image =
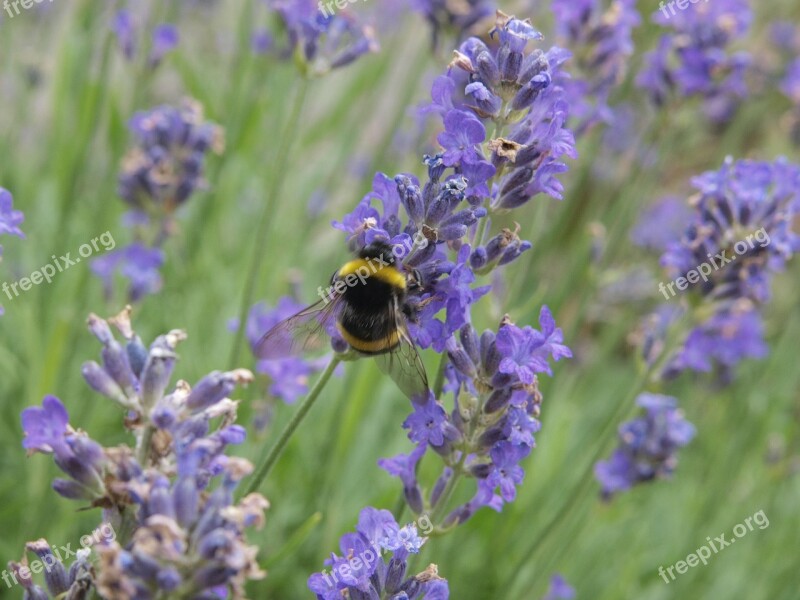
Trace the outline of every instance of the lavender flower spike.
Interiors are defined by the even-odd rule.
[[[610,498],[613,494],[629,489],[637,484],[671,476],[677,465],[677,451],[691,441],[695,434],[695,427],[684,418],[675,398],[656,394],[644,393],[637,398],[637,405],[645,409],[645,414],[620,426],[619,433],[619,446],[608,460],[598,462],[595,467],[595,474],[602,487],[602,493],[605,498]]]

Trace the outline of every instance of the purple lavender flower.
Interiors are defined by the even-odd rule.
[[[560,45],[570,48],[575,57],[574,66],[578,74],[560,81],[570,101],[571,116],[578,122],[575,128],[576,136],[580,136],[597,122],[612,124],[615,118],[614,111],[609,105],[609,96],[624,78],[628,61],[633,52],[632,31],[642,22],[633,0],[620,0],[611,2],[609,7],[601,0],[554,0],[552,6],[556,21],[556,40]]]
[[[147,590],[184,591],[192,597],[209,598],[217,594],[242,597],[246,580],[263,577],[256,561],[256,548],[248,545],[244,536],[245,528],[262,526],[267,501],[258,494],[250,494],[234,504],[233,493],[239,481],[250,473],[253,467],[246,461],[225,455],[228,446],[244,442],[245,430],[234,423],[237,403],[227,397],[237,385],[252,381],[249,371],[211,372],[192,388],[181,380],[171,392],[167,391],[177,356],[174,348],[185,335],[177,329],[157,338],[148,350],[134,331],[128,309],[108,321],[90,314],[89,328],[102,344],[101,363],[90,361],[82,369],[89,386],[126,408],[126,426],[136,437],[135,449],[127,446],[104,447],[70,426],[67,411],[59,399],[48,395],[41,406],[25,409],[22,414],[25,449],[53,455],[56,464],[70,479],[56,479],[52,486],[61,496],[91,502],[91,506],[104,508],[104,521],[126,535],[101,542],[96,548],[100,560],[95,569],[52,570],[45,579],[51,594],[93,587],[104,597],[147,597]],[[29,549],[41,556],[50,550],[43,540],[29,545]],[[111,327],[118,330],[125,342],[117,341]],[[41,589],[23,583],[34,594]]]
[[[160,24],[154,28],[152,39],[152,46],[148,62],[151,68],[156,68],[161,62],[166,54],[178,46],[179,36],[177,28],[173,25],[169,24]]]
[[[682,291],[692,299],[691,304],[662,305],[643,322],[640,339],[643,357],[651,365],[662,359],[663,367],[660,376],[670,378],[687,369],[703,372],[715,371],[721,383],[729,382],[738,363],[747,358],[764,358],[769,352],[763,338],[761,307],[769,301],[772,278],[800,248],[800,237],[792,230],[799,203],[800,167],[781,159],[772,162],[734,161],[728,158],[719,171],[707,172],[693,179],[692,184],[698,191],[685,206],[676,206],[674,200],[657,207],[637,226],[633,239],[663,251],[661,261],[671,282],[659,284],[659,289],[667,301]],[[680,220],[684,221],[681,232],[675,234],[674,229]],[[668,339],[677,341],[677,347],[666,347]]]
[[[800,238],[792,229],[797,209],[800,205],[800,167],[781,159],[771,163],[728,159],[719,171],[709,172],[693,179],[693,184],[700,194],[692,201],[693,211],[681,237],[669,243],[660,260],[670,278],[674,279],[679,290],[691,286],[689,292],[699,296],[703,304],[703,310],[692,316],[692,328],[665,374],[674,374],[686,368],[708,372],[716,362],[728,372],[743,358],[765,356],[766,348],[761,337],[761,320],[757,309],[769,300],[772,274],[783,270],[785,264],[800,248]],[[675,282],[666,287],[662,281],[660,288],[668,300],[675,292]]]
[[[620,426],[619,433],[619,446],[613,453],[609,460],[598,462],[595,467],[595,474],[602,487],[604,497],[609,498],[615,493],[626,490],[640,483],[671,476],[677,465],[677,450],[688,444],[695,435],[695,427],[684,418],[675,398],[656,394],[644,393],[637,398],[637,405],[645,409],[645,414]]]
[[[460,435],[457,429],[448,421],[447,414],[443,406],[430,395],[425,401],[415,402],[414,411],[403,423],[403,428],[409,429],[409,439],[418,444],[429,444],[436,447],[442,446],[445,442],[457,439]]]
[[[661,37],[657,49],[646,57],[646,65],[639,75],[637,84],[648,91],[655,104],[662,105],[673,90],[684,97],[698,96],[703,99],[706,115],[717,124],[729,121],[738,105],[748,94],[743,78],[752,60],[748,52],[732,52],[731,47],[748,32],[752,19],[752,13],[746,0],[721,0],[688,10],[676,11],[665,2],[653,17],[653,21],[674,31]]]
[[[454,109],[447,113],[444,119],[445,131],[439,134],[438,140],[445,151],[442,158],[445,165],[450,166],[462,164],[477,164],[483,159],[477,146],[484,141],[486,133],[483,125],[479,119],[470,113]]]
[[[104,497],[106,490],[103,478],[106,461],[101,447],[84,434],[75,432],[68,425],[68,414],[60,400],[53,396],[45,396],[42,407],[31,407],[24,410],[21,417],[24,434],[23,445],[30,453],[37,452],[52,454],[57,465],[71,479],[57,479],[52,483],[55,491],[66,498],[96,501]]]
[[[346,66],[365,54],[378,51],[379,47],[372,27],[361,23],[354,14],[345,10],[339,10],[331,2],[308,0],[269,0],[267,5],[279,15],[285,28],[288,39],[288,47],[283,54],[293,56],[306,75],[322,75],[334,69]]]
[[[273,49],[275,44],[274,39],[268,30],[259,28],[253,31],[251,35],[251,48],[254,54],[263,55],[270,53]]]
[[[126,60],[132,61],[136,56],[139,46],[139,28],[131,12],[127,10],[120,10],[115,14],[111,24],[112,30],[116,36],[119,47]],[[179,39],[177,28],[170,24],[159,24],[153,29],[150,53],[147,60],[149,68],[154,69],[158,67],[167,53],[171,51],[177,46]]]
[[[383,460],[378,463],[389,473],[402,479],[410,507],[417,513],[434,508],[441,500],[442,489],[457,471],[477,479],[477,492],[469,502],[452,510],[443,521],[444,526],[465,522],[479,508],[487,506],[497,510],[516,497],[516,487],[522,482],[524,473],[519,463],[530,453],[535,444],[534,435],[540,428],[538,417],[542,398],[538,390],[538,373],[552,373],[547,360],[572,356],[569,349],[561,344],[561,332],[555,325],[548,309],[543,307],[540,319],[541,332],[528,327],[520,328],[504,318],[497,334],[489,330],[479,336],[468,322],[461,328],[456,339],[451,337],[446,344],[447,355],[453,368],[447,371],[448,384],[445,389],[453,392],[457,404],[450,414],[432,396],[415,403],[414,411],[404,424],[411,440],[419,444],[411,454]],[[442,456],[446,466],[427,499],[421,499],[415,473],[416,465],[429,447]]]
[[[203,170],[206,155],[211,151],[220,154],[224,146],[221,127],[204,120],[202,107],[196,101],[186,100],[178,107],[164,105],[149,111],[136,113],[129,123],[131,132],[136,139],[137,145],[126,154],[118,183],[118,193],[134,210],[148,214],[170,214],[187,200],[193,192],[204,187]]]
[[[113,294],[113,283],[115,273],[119,273],[130,282],[127,297],[132,302],[136,302],[146,295],[158,293],[162,286],[162,278],[160,274],[160,270],[164,263],[164,252],[159,248],[149,248],[138,241],[128,246],[108,253],[92,260],[90,268],[95,275],[102,279],[106,297],[111,298]]]
[[[780,89],[792,103],[793,105],[790,115],[791,133],[791,139],[796,146],[800,146],[800,58],[795,58],[789,65],[786,73],[781,82]],[[800,42],[797,46],[800,47]]]
[[[671,242],[680,237],[692,215],[692,210],[683,199],[672,196],[661,199],[644,210],[631,233],[631,239],[637,246],[658,251],[664,251]]]
[[[136,302],[146,295],[158,292],[163,284],[159,271],[164,262],[163,244],[175,231],[175,212],[197,190],[206,186],[203,174],[205,159],[209,151],[220,153],[224,145],[221,127],[203,120],[202,107],[194,101],[185,100],[180,107],[161,106],[147,112],[139,112],[130,121],[130,128],[136,139],[137,145],[126,154],[118,180],[118,194],[133,209],[122,219],[125,226],[132,228],[135,241],[128,246],[93,260],[91,270],[103,280],[106,297],[112,296],[114,272],[119,272],[130,281],[127,301]],[[169,27],[158,29],[162,37],[161,48],[168,44],[171,37]]]
[[[115,14],[111,24],[111,27],[116,36],[121,51],[127,60],[133,60],[137,50],[136,29],[133,20],[132,14],[127,10],[120,10]]]
[[[554,574],[551,578],[550,585],[546,594],[541,600],[572,600],[576,596],[574,588],[568,584],[566,580],[559,574]]]
[[[768,355],[769,349],[763,338],[763,328],[761,316],[752,304],[745,300],[741,300],[721,310],[691,330],[675,356],[667,365],[664,375],[668,378],[688,369],[699,372],[711,372],[716,364],[722,371],[721,375],[723,380],[729,380],[733,368],[741,361],[747,359],[763,359]]]
[[[45,568],[44,577],[46,586],[46,590],[33,582],[32,569],[23,559],[24,564],[11,561],[8,565],[15,581],[21,585],[24,591],[23,597],[27,600],[48,600],[52,598],[68,598],[78,600],[84,600],[89,598],[93,587],[92,570],[92,565],[89,560],[90,550],[86,548],[82,548],[74,552],[75,559],[68,569],[60,560],[60,554],[54,553],[50,545],[44,538],[26,543],[26,551],[34,553]]]
[[[498,134],[510,127],[509,133],[488,141],[486,158],[468,152],[460,157],[461,169],[487,161],[494,166],[497,189],[489,203],[493,210],[504,211],[519,207],[541,192],[561,198],[561,187],[555,176],[568,169],[560,159],[564,156],[576,157],[573,134],[566,127],[568,108],[562,87],[557,82],[562,80],[560,66],[570,55],[555,46],[545,53],[538,49],[528,53],[526,49],[529,41],[541,39],[541,34],[526,21],[522,21],[498,11],[497,22],[492,34],[498,36],[499,46],[494,52],[478,38],[470,38],[461,45],[447,75],[439,78],[434,84],[432,95],[433,102],[426,110],[442,115],[447,132],[453,129],[458,113],[469,112],[484,121],[492,121]],[[453,153],[453,134],[443,134],[439,140],[449,152],[448,164],[455,165],[459,156]],[[470,124],[470,134],[465,130],[461,134],[465,142],[477,143],[479,131]]]
[[[496,335],[496,348],[504,358],[500,362],[498,370],[502,373],[515,375],[523,385],[529,385],[534,382],[536,374],[542,372],[552,375],[547,358],[557,361],[561,358],[572,356],[571,351],[565,346],[561,344],[563,337],[560,328],[556,327],[555,322],[548,307],[544,306],[541,310],[540,319],[541,332],[535,330],[529,326],[521,329],[511,325],[502,326]]]
[[[428,538],[419,536],[416,525],[412,523],[401,528],[389,511],[366,507],[361,511],[356,532],[344,534],[340,541],[341,557],[333,552],[325,564],[330,568],[309,576],[308,586],[319,600],[337,600],[343,597],[356,598],[397,598],[446,600],[449,596],[447,582],[439,576],[437,566],[432,563],[425,571],[413,576],[406,576],[408,555],[417,553]],[[392,554],[387,559],[383,555],[388,552]]]
[[[416,515],[431,509],[441,530],[464,522],[485,505],[496,510],[514,498],[524,475],[520,463],[534,447],[541,401],[537,376],[551,371],[549,361],[571,356],[547,307],[541,309],[540,330],[517,326],[506,316],[497,330],[477,334],[471,324],[472,307],[492,286],[482,286],[477,278],[511,262],[533,246],[506,228],[491,236],[488,215],[515,210],[542,192],[559,198],[562,187],[556,176],[567,168],[559,158],[574,154],[574,138],[565,125],[569,110],[560,87],[553,82],[568,54],[558,49],[527,51],[529,41],[542,38],[530,23],[499,13],[493,34],[499,41],[492,51],[483,41],[471,37],[461,45],[447,75],[435,80],[427,112],[442,119],[443,129],[438,137],[443,152],[423,157],[428,176],[423,180],[412,174],[375,175],[372,190],[350,213],[332,225],[345,233],[351,250],[359,250],[378,239],[398,250],[396,266],[407,275],[406,309],[411,337],[417,346],[447,353],[442,363],[442,377],[428,397],[412,397],[413,413],[402,423],[417,448],[411,453],[380,461],[380,467],[402,480],[405,498]],[[429,448],[444,462],[442,472],[424,498],[416,476],[417,465]],[[473,499],[451,511],[451,488],[464,476],[477,480]],[[315,577],[312,588],[325,598],[336,596]],[[456,398],[452,409],[446,408],[440,394],[445,390]],[[495,139],[486,139],[487,124],[497,132]]]

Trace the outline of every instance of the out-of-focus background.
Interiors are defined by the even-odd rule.
[[[473,314],[478,329],[495,325],[506,312],[519,324],[535,324],[540,305],[550,306],[575,356],[542,380],[542,425],[517,499],[500,513],[482,509],[466,524],[426,545],[417,565],[436,561],[456,600],[540,598],[554,572],[561,573],[584,599],[727,598],[790,600],[800,593],[797,547],[800,455],[798,264],[777,278],[766,316],[767,359],[741,364],[729,386],[716,385],[712,378],[684,373],[664,391],[676,397],[699,434],[682,453],[674,479],[643,485],[604,504],[588,470],[594,459],[611,451],[614,437],[601,437],[637,384],[637,356],[631,343],[640,320],[660,300],[658,256],[633,245],[629,234],[643,209],[664,195],[689,196],[691,176],[720,167],[725,157],[770,159],[800,155],[788,134],[790,102],[766,81],[749,82],[763,88],[722,128],[708,123],[696,101],[677,102],[658,112],[633,83],[646,51],[652,50],[662,29],[649,20],[659,5],[639,1],[643,24],[635,30],[628,77],[615,92],[616,103],[632,108],[631,131],[597,129],[579,139],[579,159],[570,162],[563,202],[540,197],[515,216],[534,247],[505,271],[506,303],[488,297]],[[14,207],[25,212],[24,239],[4,237],[0,281],[14,281],[109,231],[119,247],[131,241],[116,186],[120,164],[133,142],[127,124],[135,112],[190,97],[202,104],[205,118],[225,128],[225,152],[208,156],[207,186],[181,207],[167,245],[162,290],[135,303],[134,324],[145,341],[176,327],[189,333],[175,374],[188,382],[228,365],[234,339],[229,324],[237,315],[261,209],[279,169],[285,169],[285,183],[275,203],[253,299],[272,304],[287,294],[310,304],[348,254],[340,232],[331,227],[369,191],[375,171],[422,173],[421,154],[434,150],[436,130],[415,117],[414,107],[429,100],[431,83],[448,65],[455,40],[442,36],[433,52],[430,29],[423,18],[397,2],[363,0],[347,10],[373,22],[381,49],[310,83],[297,127],[285,132],[297,99],[299,74],[293,62],[254,46],[264,31],[280,38],[278,21],[260,1],[133,2],[128,8],[144,33],[159,23],[174,23],[181,39],[154,70],[147,67],[140,51],[128,61],[111,24],[119,7],[108,1],[51,0],[0,20],[0,185],[14,193]],[[43,456],[25,457],[19,411],[53,393],[69,408],[71,419],[108,447],[126,441],[117,408],[90,390],[81,376],[82,362],[97,358],[98,346],[84,326],[90,312],[110,317],[126,303],[121,279],[110,298],[85,260],[17,297],[0,296],[5,313],[0,319],[0,563],[19,559],[26,541],[45,536],[54,544],[75,543],[97,525],[97,516],[56,495],[49,486],[58,469]],[[293,439],[263,489],[271,504],[265,528],[249,535],[269,576],[248,586],[249,598],[311,598],[306,584],[366,505],[393,508],[400,485],[376,466],[377,459],[410,450],[402,424],[409,404],[368,360],[345,365]],[[295,408],[268,398],[265,376],[237,395],[249,440],[236,452],[256,461]],[[657,570],[673,564],[760,510],[770,522],[666,585]],[[774,21],[799,22],[796,2],[755,3],[752,32],[740,45],[755,56],[777,61],[770,26]],[[515,3],[503,10],[532,20],[549,41],[554,19],[546,3]],[[19,597],[22,590],[0,584],[0,597]],[[253,369],[253,355],[243,349],[237,364]],[[421,353],[431,372],[435,367],[430,351]],[[294,138],[284,164],[285,134]]]

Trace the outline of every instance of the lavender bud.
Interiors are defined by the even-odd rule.
[[[53,480],[52,485],[53,490],[64,498],[75,500],[94,500],[97,496],[93,491],[77,482],[76,481],[57,478]]]
[[[470,256],[470,265],[473,270],[477,270],[483,268],[487,263],[487,255],[485,247],[478,247],[474,249]]]
[[[449,467],[445,467],[442,474],[437,480],[431,493],[431,506],[435,507],[437,504],[446,486],[453,474],[453,470]]]
[[[521,85],[526,85],[536,76],[549,68],[549,63],[543,51],[537,48],[532,51],[525,59],[519,76],[517,81]]]
[[[512,110],[522,110],[530,106],[536,99],[541,91],[547,88],[551,82],[551,78],[549,73],[543,72],[533,77],[530,82],[517,93],[511,104]]]
[[[447,346],[448,357],[456,369],[463,374],[471,378],[474,378],[476,374],[476,369],[474,364],[465,350],[461,348],[453,341],[448,341]]]
[[[223,373],[219,371],[214,371],[202,378],[190,393],[186,401],[186,405],[190,410],[195,411],[202,410],[224,399],[232,392],[236,385],[236,382],[229,373]]]
[[[393,594],[394,592],[398,591],[405,575],[406,569],[406,561],[392,557],[392,558],[389,562],[385,582],[385,589],[388,594]]]
[[[143,409],[148,410],[154,406],[161,399],[166,388],[169,383],[177,356],[172,350],[163,346],[162,336],[153,344],[142,372],[141,383],[141,394]],[[158,340],[162,340],[161,345]]]
[[[395,176],[398,192],[411,221],[418,224],[423,222],[424,218],[424,207],[419,188],[407,177],[402,175]]]
[[[113,379],[128,396],[132,396],[134,393],[132,384],[133,380],[133,374],[128,361],[128,355],[121,345],[115,340],[111,340],[103,349],[101,353],[104,368]]]
[[[182,581],[180,573],[174,568],[167,568],[159,571],[156,576],[156,580],[160,589],[168,592],[176,589],[181,585]]]
[[[499,389],[495,389],[491,394],[485,404],[484,409],[485,413],[490,414],[498,411],[504,408],[508,403],[512,395],[512,390],[508,387],[504,387]]]
[[[502,426],[496,425],[486,430],[480,437],[478,441],[479,448],[488,449],[495,445],[498,442],[505,439],[505,434]]]
[[[42,538],[36,541],[27,543],[26,548],[37,555],[44,564],[45,568],[45,582],[49,591],[52,596],[57,596],[67,591],[69,587],[68,575],[62,563],[54,555],[51,548],[45,539]]]
[[[129,399],[120,387],[102,367],[94,361],[86,361],[82,367],[82,374],[85,380],[90,387],[97,392],[116,402],[126,408],[136,410],[136,402]]]
[[[532,248],[531,242],[527,241],[523,241],[512,245],[512,246],[507,249],[498,263],[500,266],[505,265],[515,260],[524,252]]]
[[[199,502],[199,494],[195,482],[190,478],[186,477],[182,477],[175,485],[173,493],[174,499],[175,513],[177,520],[182,526],[187,527],[193,524],[197,518]]]
[[[404,486],[404,496],[408,505],[413,512],[418,514],[422,512],[423,506],[423,502],[420,488],[416,484],[412,486]]]
[[[127,350],[129,364],[132,371],[137,378],[141,377],[141,374],[147,359],[148,353],[147,349],[139,336],[134,334],[134,336],[130,339],[126,345],[126,352]]]
[[[500,71],[494,59],[488,51],[481,51],[476,58],[476,62],[478,73],[481,79],[492,87],[496,87],[499,82],[500,78]]]

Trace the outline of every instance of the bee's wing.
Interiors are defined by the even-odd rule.
[[[404,318],[398,310],[394,310],[395,327],[399,337],[399,343],[392,351],[375,356],[376,363],[381,370],[392,378],[403,393],[409,397],[426,395],[428,391],[428,381],[425,368],[415,345],[408,332]]]
[[[342,296],[340,295],[327,303],[323,300],[303,309],[294,315],[277,324],[263,335],[254,348],[254,354],[260,359],[272,359],[283,358],[303,352],[321,348],[325,340],[329,338],[331,329],[335,322]]]

